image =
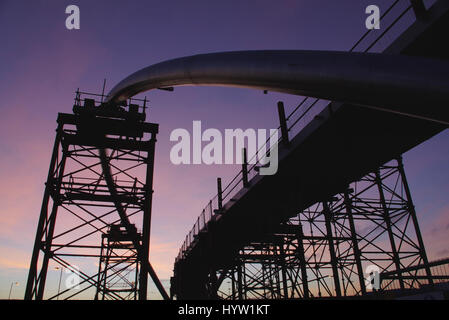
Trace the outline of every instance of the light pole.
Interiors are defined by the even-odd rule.
[[[60,273],[58,288],[58,291],[57,300],[59,300],[60,288],[62,276],[62,274],[64,267],[59,267],[57,266],[53,269],[57,270],[61,270]]]
[[[9,295],[8,299],[10,300],[12,291],[12,289],[14,285],[17,286],[19,285],[19,282],[12,282],[11,285],[9,293]]]

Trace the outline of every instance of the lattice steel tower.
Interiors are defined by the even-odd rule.
[[[224,299],[304,299],[326,297],[344,297],[363,296],[377,289],[370,287],[368,281],[371,277],[367,273],[370,267],[376,269],[379,274],[378,292],[385,292],[396,289],[411,289],[433,284],[434,280],[439,281],[444,278],[433,275],[427,256],[402,161],[401,156],[349,185],[347,189],[313,205],[278,226],[276,231],[265,236],[263,240],[250,243],[240,250],[231,268],[219,271],[216,277],[222,281],[218,285],[213,286],[211,295],[216,295]]]
[[[77,91],[73,114],[59,113],[55,141],[38,224],[25,295],[25,299],[68,299],[72,298],[125,299],[146,299],[149,273],[163,297],[167,296],[148,260],[149,253],[155,143],[158,130],[158,124],[144,122],[146,115],[146,100],[132,99],[118,108],[103,104],[103,96],[83,93]],[[45,292],[47,274],[54,265],[72,271],[72,278],[77,279],[76,286],[62,285],[57,293]],[[100,159],[101,149],[106,150],[106,160],[115,188],[114,193],[108,188],[107,177]]]

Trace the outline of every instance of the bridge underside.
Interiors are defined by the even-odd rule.
[[[217,298],[224,279],[230,279],[228,297],[247,298],[235,285],[245,277],[238,271],[248,254],[258,249],[263,250],[270,257],[281,250],[288,250],[290,236],[275,237],[286,224],[296,226],[294,233],[296,242],[324,241],[325,253],[334,288],[332,295],[349,295],[349,291],[345,291],[341,271],[331,270],[338,267],[335,249],[341,241],[346,241],[352,253],[351,262],[357,270],[355,255],[361,255],[355,248],[363,240],[358,232],[339,240],[335,223],[335,213],[332,209],[333,204],[343,201],[350,185],[382,170],[387,162],[399,158],[402,154],[444,130],[445,126],[436,123],[357,106],[332,102],[299,133],[290,142],[289,146],[280,146],[279,172],[274,176],[256,177],[235,196],[235,201],[228,202],[220,214],[216,216],[198,236],[184,257],[176,262],[172,282],[172,292],[178,299]],[[449,12],[446,7],[444,13],[431,21],[418,21],[388,48],[387,52],[448,59],[448,51],[443,42],[449,30]],[[390,265],[380,267],[383,272],[405,267],[400,257],[394,257],[401,240],[396,234],[390,235],[388,229],[395,229],[395,213],[384,208],[378,212],[378,208],[367,211],[368,215],[378,213],[382,217],[381,228],[386,232],[386,236],[371,241],[377,246],[389,245],[387,256]],[[311,223],[310,218],[303,221],[303,226],[298,221],[315,205],[320,205],[319,211],[324,224],[322,239],[311,240],[310,235],[301,234],[300,229]],[[416,263],[426,260],[424,248],[420,242],[419,227],[415,224],[413,230],[414,240],[410,240],[417,258]],[[416,218],[411,200],[406,195],[401,200],[407,208],[405,216],[412,222]],[[380,206],[388,204],[387,200],[381,199],[383,180],[380,176],[380,181],[373,181],[373,185],[377,185],[377,202]],[[320,296],[319,291],[305,293],[302,285],[298,297]],[[363,278],[358,278],[358,284],[351,294],[358,294],[363,291]],[[348,206],[343,212],[339,211],[338,217],[348,219]],[[295,250],[293,255],[301,264],[301,250]],[[274,264],[280,274],[282,279],[282,264]],[[303,277],[310,276],[312,268],[310,264]],[[302,263],[312,256],[302,250],[305,255]],[[361,274],[359,269],[352,276],[357,278]],[[290,297],[294,290],[282,293]],[[296,225],[291,219],[299,216]],[[292,285],[280,285],[279,288],[288,288]],[[340,274],[339,285],[334,279]],[[400,170],[401,164],[395,164],[396,169]],[[331,251],[331,242],[335,243]],[[279,245],[280,238],[283,244]]]

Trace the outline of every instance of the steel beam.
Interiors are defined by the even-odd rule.
[[[357,269],[357,276],[358,276],[361,293],[362,295],[366,295],[366,288],[364,276],[364,271],[362,266],[361,257],[361,253],[358,242],[357,232],[355,228],[354,217],[353,217],[351,200],[349,196],[349,191],[347,188],[344,193],[344,203],[346,208],[346,212],[348,219],[350,228],[352,245]]]
[[[339,266],[339,262],[336,255],[334,244],[333,234],[331,226],[331,212],[328,205],[327,201],[323,201],[323,212],[325,220],[327,241],[328,242],[329,252],[331,260],[331,266],[333,274],[333,279],[336,293],[337,297],[341,297],[342,293],[341,294],[340,279],[338,271]]]

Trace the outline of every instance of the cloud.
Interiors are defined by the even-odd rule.
[[[29,261],[30,257],[29,252],[25,252],[25,251],[17,248],[12,249],[11,247],[4,246],[0,246],[0,269],[16,269],[25,270],[29,269]]]

